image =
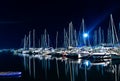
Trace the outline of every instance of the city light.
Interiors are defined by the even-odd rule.
[[[83,35],[84,38],[87,38],[88,36],[87,32],[86,34],[85,32]]]

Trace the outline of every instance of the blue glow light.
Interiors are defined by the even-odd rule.
[[[88,60],[87,62],[86,60],[85,65],[88,66],[89,64]]]
[[[84,38],[87,38],[88,36],[87,32],[86,34],[85,32],[83,35]]]
[[[88,60],[83,60],[80,65],[80,68],[89,70],[91,67],[92,66],[90,61]]]
[[[91,63],[89,60],[85,60],[84,63],[84,65],[88,67],[89,65],[90,67]]]

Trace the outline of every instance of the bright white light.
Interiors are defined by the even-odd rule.
[[[89,64],[88,60],[87,62],[86,60],[85,65],[88,66]]]
[[[87,61],[84,61],[84,65],[88,67],[92,64],[91,63],[89,60],[85,60]]]
[[[88,36],[87,32],[86,34],[85,32],[83,35],[84,38],[87,38]]]

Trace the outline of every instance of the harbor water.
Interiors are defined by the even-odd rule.
[[[47,56],[35,55],[19,54],[15,55],[11,54],[1,54],[0,57],[0,71],[3,72],[21,72],[21,76],[17,77],[0,77],[0,80],[4,80],[19,81],[33,80],[34,81],[70,81],[120,81],[120,60],[102,59],[87,60],[85,59],[70,59],[63,57],[58,58],[56,57]]]

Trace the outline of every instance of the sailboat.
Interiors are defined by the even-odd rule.
[[[117,35],[116,29],[114,24],[112,14],[110,16],[110,21],[108,31],[108,43],[106,44],[101,45],[103,46],[99,46],[95,47],[93,51],[91,52],[94,52],[90,55],[94,58],[98,58],[102,59],[111,58],[113,59],[114,57],[113,56],[117,55],[117,52],[115,52],[115,46],[118,42],[119,41]],[[100,30],[102,29],[99,29],[99,33],[100,35]],[[99,40],[99,44],[100,42],[102,40]]]
[[[68,51],[67,51],[67,56],[66,57],[68,57],[68,58],[83,58],[89,56],[90,53],[89,52],[90,49],[89,48],[87,48],[86,44],[87,45],[87,40],[85,38],[81,38],[80,40],[78,40],[79,41],[79,43],[77,42],[76,31],[74,30],[74,34],[73,34],[73,25],[72,25],[72,22],[70,22],[70,24],[69,24],[69,48],[67,49]],[[81,27],[82,27],[82,35],[85,33],[85,28],[84,28],[84,19],[82,19]],[[82,44],[85,45],[85,46],[82,47],[77,47],[78,44]],[[79,31],[79,35],[80,35],[81,31]],[[75,39],[73,40],[73,38]],[[73,42],[73,41],[75,41]],[[74,46],[75,46],[75,47]],[[84,49],[84,50],[83,50]]]

